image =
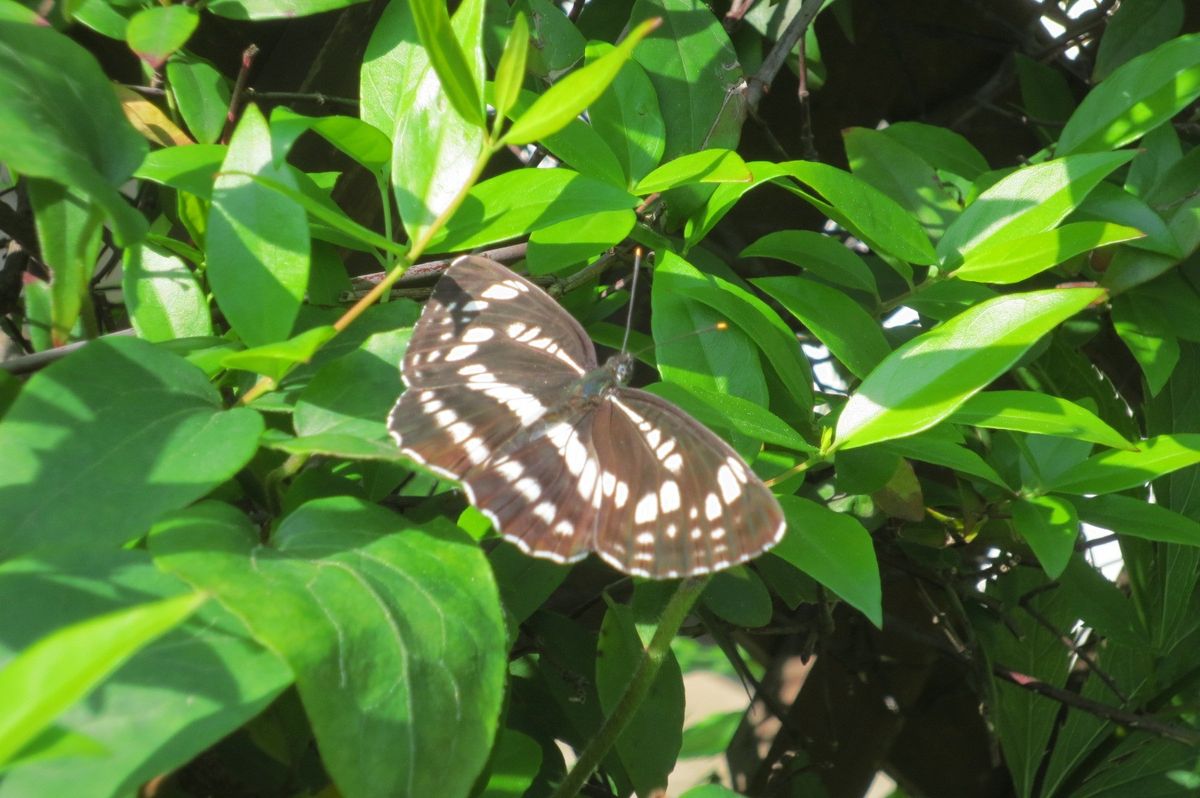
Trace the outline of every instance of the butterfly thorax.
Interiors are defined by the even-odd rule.
[[[633,372],[633,358],[629,353],[621,352],[608,359],[603,365],[580,378],[578,385],[579,394],[586,400],[598,402],[614,390],[627,384]]]

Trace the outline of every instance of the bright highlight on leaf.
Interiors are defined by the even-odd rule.
[[[981,303],[900,347],[871,372],[843,408],[836,427],[835,447],[859,446],[914,434],[938,424],[971,396],[1009,369],[1039,338],[1104,295],[1102,289],[1070,288],[1007,295]]]

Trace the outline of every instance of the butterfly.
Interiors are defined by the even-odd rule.
[[[729,444],[674,405],[650,393],[626,386],[633,372],[633,356],[622,351],[600,366],[594,346],[581,325],[542,289],[498,263],[475,255],[457,259],[441,276],[414,329],[400,369],[406,389],[389,415],[388,428],[404,455],[437,474],[460,482],[470,503],[491,520],[496,530],[526,553],[564,563],[576,561],[593,551],[618,570],[637,576],[667,579],[708,573],[750,560],[779,541],[787,528],[779,502]]]

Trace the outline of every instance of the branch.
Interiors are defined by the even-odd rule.
[[[1052,685],[1035,678],[997,664],[992,666],[992,672],[995,677],[1026,690],[1052,699],[1066,706],[1080,710],[1115,723],[1190,745],[1200,745],[1200,731],[1160,721],[1153,717],[1123,710],[1089,699],[1068,690]]]
[[[790,21],[757,72],[748,82],[745,92],[747,107],[750,113],[756,113],[759,103],[783,65],[791,51],[804,36],[808,27],[823,5],[823,0],[803,0],[801,8]]]

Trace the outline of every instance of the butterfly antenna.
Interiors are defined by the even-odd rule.
[[[717,322],[710,326],[695,330],[684,332],[661,341],[655,341],[640,349],[632,353],[635,358],[647,351],[656,347],[669,345],[678,341],[698,335],[729,330],[729,323],[723,320]]]
[[[628,307],[626,324],[621,349],[622,354],[626,352],[631,330],[639,271],[642,255],[642,251],[641,247],[636,247],[634,251],[635,255],[632,280],[630,290],[630,298]]]

